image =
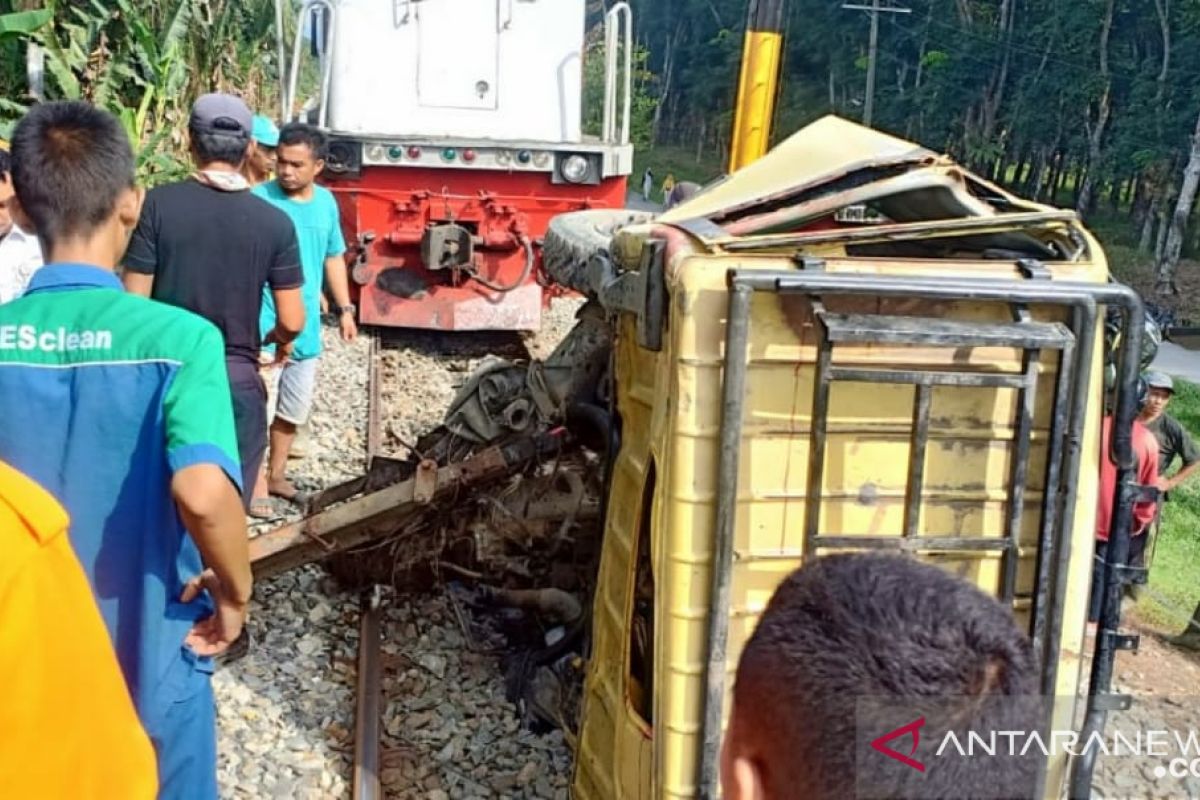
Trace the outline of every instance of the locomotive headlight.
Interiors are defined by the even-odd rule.
[[[569,183],[582,183],[587,179],[589,171],[589,164],[587,159],[583,156],[576,154],[567,157],[561,164],[561,174]]]

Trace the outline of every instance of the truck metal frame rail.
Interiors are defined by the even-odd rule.
[[[1002,550],[1002,597],[1013,601],[1017,545],[1029,456],[1029,442],[1039,350],[1050,349],[1060,352],[1038,544],[1030,635],[1042,667],[1041,694],[1054,696],[1067,581],[1059,579],[1070,559],[1084,422],[1089,402],[1089,386],[1100,304],[1120,308],[1123,323],[1111,449],[1118,472],[1103,605],[1092,665],[1083,738],[1103,729],[1108,711],[1129,708],[1129,697],[1110,693],[1115,650],[1136,648],[1138,638],[1119,634],[1121,592],[1131,576],[1126,566],[1133,505],[1139,494],[1132,440],[1144,310],[1140,297],[1125,285],[1048,281],[1040,264],[1020,264],[1026,278],[1014,280],[906,278],[824,272],[819,262],[807,260],[800,271],[730,271],[719,461],[717,468],[718,499],[699,779],[700,797],[716,798],[726,668],[739,458],[743,427],[751,301],[755,292],[808,296],[821,332],[814,385],[812,443],[805,526],[807,560],[821,547],[915,550]],[[917,537],[925,444],[928,439],[929,399],[932,385],[1004,386],[1018,390],[1014,464],[1010,472],[1014,493],[1006,515],[1005,538]],[[818,534],[830,382],[839,379],[915,384],[914,420],[903,535],[883,542],[867,537],[831,537]],[[833,366],[832,346],[839,342],[872,342],[934,346],[1011,346],[1023,351],[1021,373],[862,370]],[[1008,304],[1015,322],[991,325],[922,319],[919,327],[901,317],[829,315],[822,302],[824,296],[853,296]],[[1073,765],[1070,796],[1089,797],[1095,754],[1091,751]],[[1064,324],[1031,323],[1027,305],[1063,307],[1069,320]]]

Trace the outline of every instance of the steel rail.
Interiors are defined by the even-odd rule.
[[[382,594],[380,586],[375,586],[362,597],[360,617],[360,635],[358,647],[354,761],[352,779],[352,797],[356,800],[380,800],[382,796],[380,780],[380,723],[381,701],[380,625]]]

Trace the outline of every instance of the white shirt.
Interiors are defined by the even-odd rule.
[[[14,223],[9,233],[0,240],[0,303],[6,303],[21,296],[27,287],[34,272],[43,265],[43,256],[37,237],[27,233]]]

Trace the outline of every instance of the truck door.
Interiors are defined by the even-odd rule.
[[[420,105],[433,108],[496,109],[498,100],[498,66],[501,6],[507,7],[505,0],[424,0],[413,4],[418,30],[417,90]]]

